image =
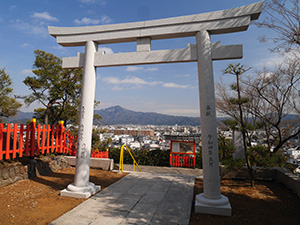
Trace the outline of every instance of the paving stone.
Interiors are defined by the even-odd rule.
[[[68,215],[60,217],[59,218],[49,224],[50,225],[75,225],[73,224],[80,225],[86,225],[91,223],[93,219],[94,218],[80,217],[82,218],[75,217],[71,217]]]
[[[194,178],[186,176],[152,174],[134,173],[126,176],[117,182],[98,193],[69,212],[51,223],[52,224],[66,225],[67,224],[90,224],[94,225],[99,224],[109,225],[120,224],[159,224],[161,225],[166,224],[170,225],[175,224],[188,224],[192,206]]]
[[[115,209],[113,210],[121,211],[125,211],[129,212],[137,203],[140,200],[141,196],[131,195],[127,195],[129,194],[125,195],[124,195],[117,199],[113,202],[107,206],[110,210]]]
[[[150,188],[150,186],[148,185],[141,184],[139,185],[133,186],[128,192],[133,195],[137,195],[141,196],[148,192]]]
[[[92,222],[90,225],[118,225],[123,221],[125,217],[128,213],[129,212],[111,211],[106,211],[102,213],[94,220]]]
[[[149,191],[141,198],[140,203],[155,204],[155,203],[157,204],[161,202],[164,197],[166,193],[166,191]]]
[[[178,218],[175,216],[159,215],[155,215],[152,220],[151,219],[150,225],[178,225]]]
[[[149,224],[156,210],[156,205],[150,204],[141,203],[139,202],[130,212],[126,217],[122,223],[144,224]]]

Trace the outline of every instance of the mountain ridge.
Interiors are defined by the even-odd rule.
[[[191,125],[193,126],[200,125],[200,117],[175,116],[171,115],[162,114],[153,112],[140,112],[126,109],[118,105],[108,108],[99,110],[95,110],[95,114],[99,114],[102,118],[102,122],[101,120],[100,123],[110,125],[123,124],[152,125]]]
[[[117,105],[112,107],[107,108],[94,111],[94,114],[99,114],[103,119],[99,121],[94,119],[94,125],[115,125],[119,124],[122,125],[126,124],[145,125],[187,125],[196,126],[200,125],[200,117],[176,116],[164,114],[153,112],[142,112],[130,110]],[[27,123],[30,119],[34,117],[34,112],[26,112],[18,111],[18,113],[16,116],[4,119],[5,122],[10,123],[16,123],[20,124],[23,123]]]

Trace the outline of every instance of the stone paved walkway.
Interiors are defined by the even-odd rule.
[[[194,176],[178,174],[165,174],[155,171],[158,173],[138,172],[131,173],[126,176],[84,202],[75,208],[51,223],[52,225],[85,224],[99,225],[103,224],[107,225],[122,224],[166,224],[170,225],[175,224],[189,224],[193,198]]]

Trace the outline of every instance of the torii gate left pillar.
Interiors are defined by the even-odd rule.
[[[62,190],[61,193],[62,196],[66,196],[80,198],[87,198],[99,191],[101,187],[89,182],[90,161],[91,147],[91,140],[93,125],[93,120],[94,102],[95,96],[96,74],[96,69],[94,65],[94,57],[96,52],[98,48],[98,44],[91,41],[87,41],[85,45],[85,58],[82,85],[81,99],[79,121],[79,128],[77,148],[76,161],[76,169],[75,174],[74,183],[68,185],[67,189]]]
[[[258,19],[264,2],[260,2],[237,8],[209,13],[150,21],[122,24],[87,27],[63,28],[49,27],[49,33],[55,37],[61,46],[86,46],[85,54],[80,54],[76,57],[63,58],[63,68],[84,68],[83,82],[80,113],[80,127],[78,137],[79,141],[77,150],[76,171],[74,184],[70,184],[67,189],[61,192],[62,194],[75,197],[88,197],[101,188],[89,182],[91,139],[95,85],[95,67],[121,66],[162,63],[198,62],[198,73],[199,85],[201,130],[202,147],[204,192],[196,197],[195,212],[231,216],[231,208],[228,198],[220,194],[220,184],[218,150],[218,145],[216,125],[216,114],[212,60],[236,59],[242,57],[242,45],[221,46],[220,42],[211,43],[209,35],[243,31],[247,29],[251,20]],[[178,49],[151,51],[151,40],[184,37],[195,36],[197,45],[190,45],[185,49]],[[111,54],[106,56],[104,52],[97,52],[97,44],[121,43],[122,42],[137,42],[137,52]]]

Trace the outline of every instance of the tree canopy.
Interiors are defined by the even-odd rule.
[[[80,102],[81,82],[83,73],[83,69],[63,69],[61,65],[62,63],[61,59],[54,55],[41,50],[34,50],[35,58],[33,72],[35,76],[27,76],[23,82],[27,86],[28,86],[32,93],[25,98],[25,103],[28,105],[36,101],[42,104],[45,108],[41,108],[35,109],[35,115],[39,121],[44,122],[44,124],[54,124],[63,119],[67,123],[78,123],[78,111]]]
[[[4,69],[0,69],[0,122],[3,122],[2,118],[5,117],[9,117],[14,116],[17,114],[17,110],[23,105],[15,99],[12,95],[13,90],[12,85],[12,83],[11,79]]]

